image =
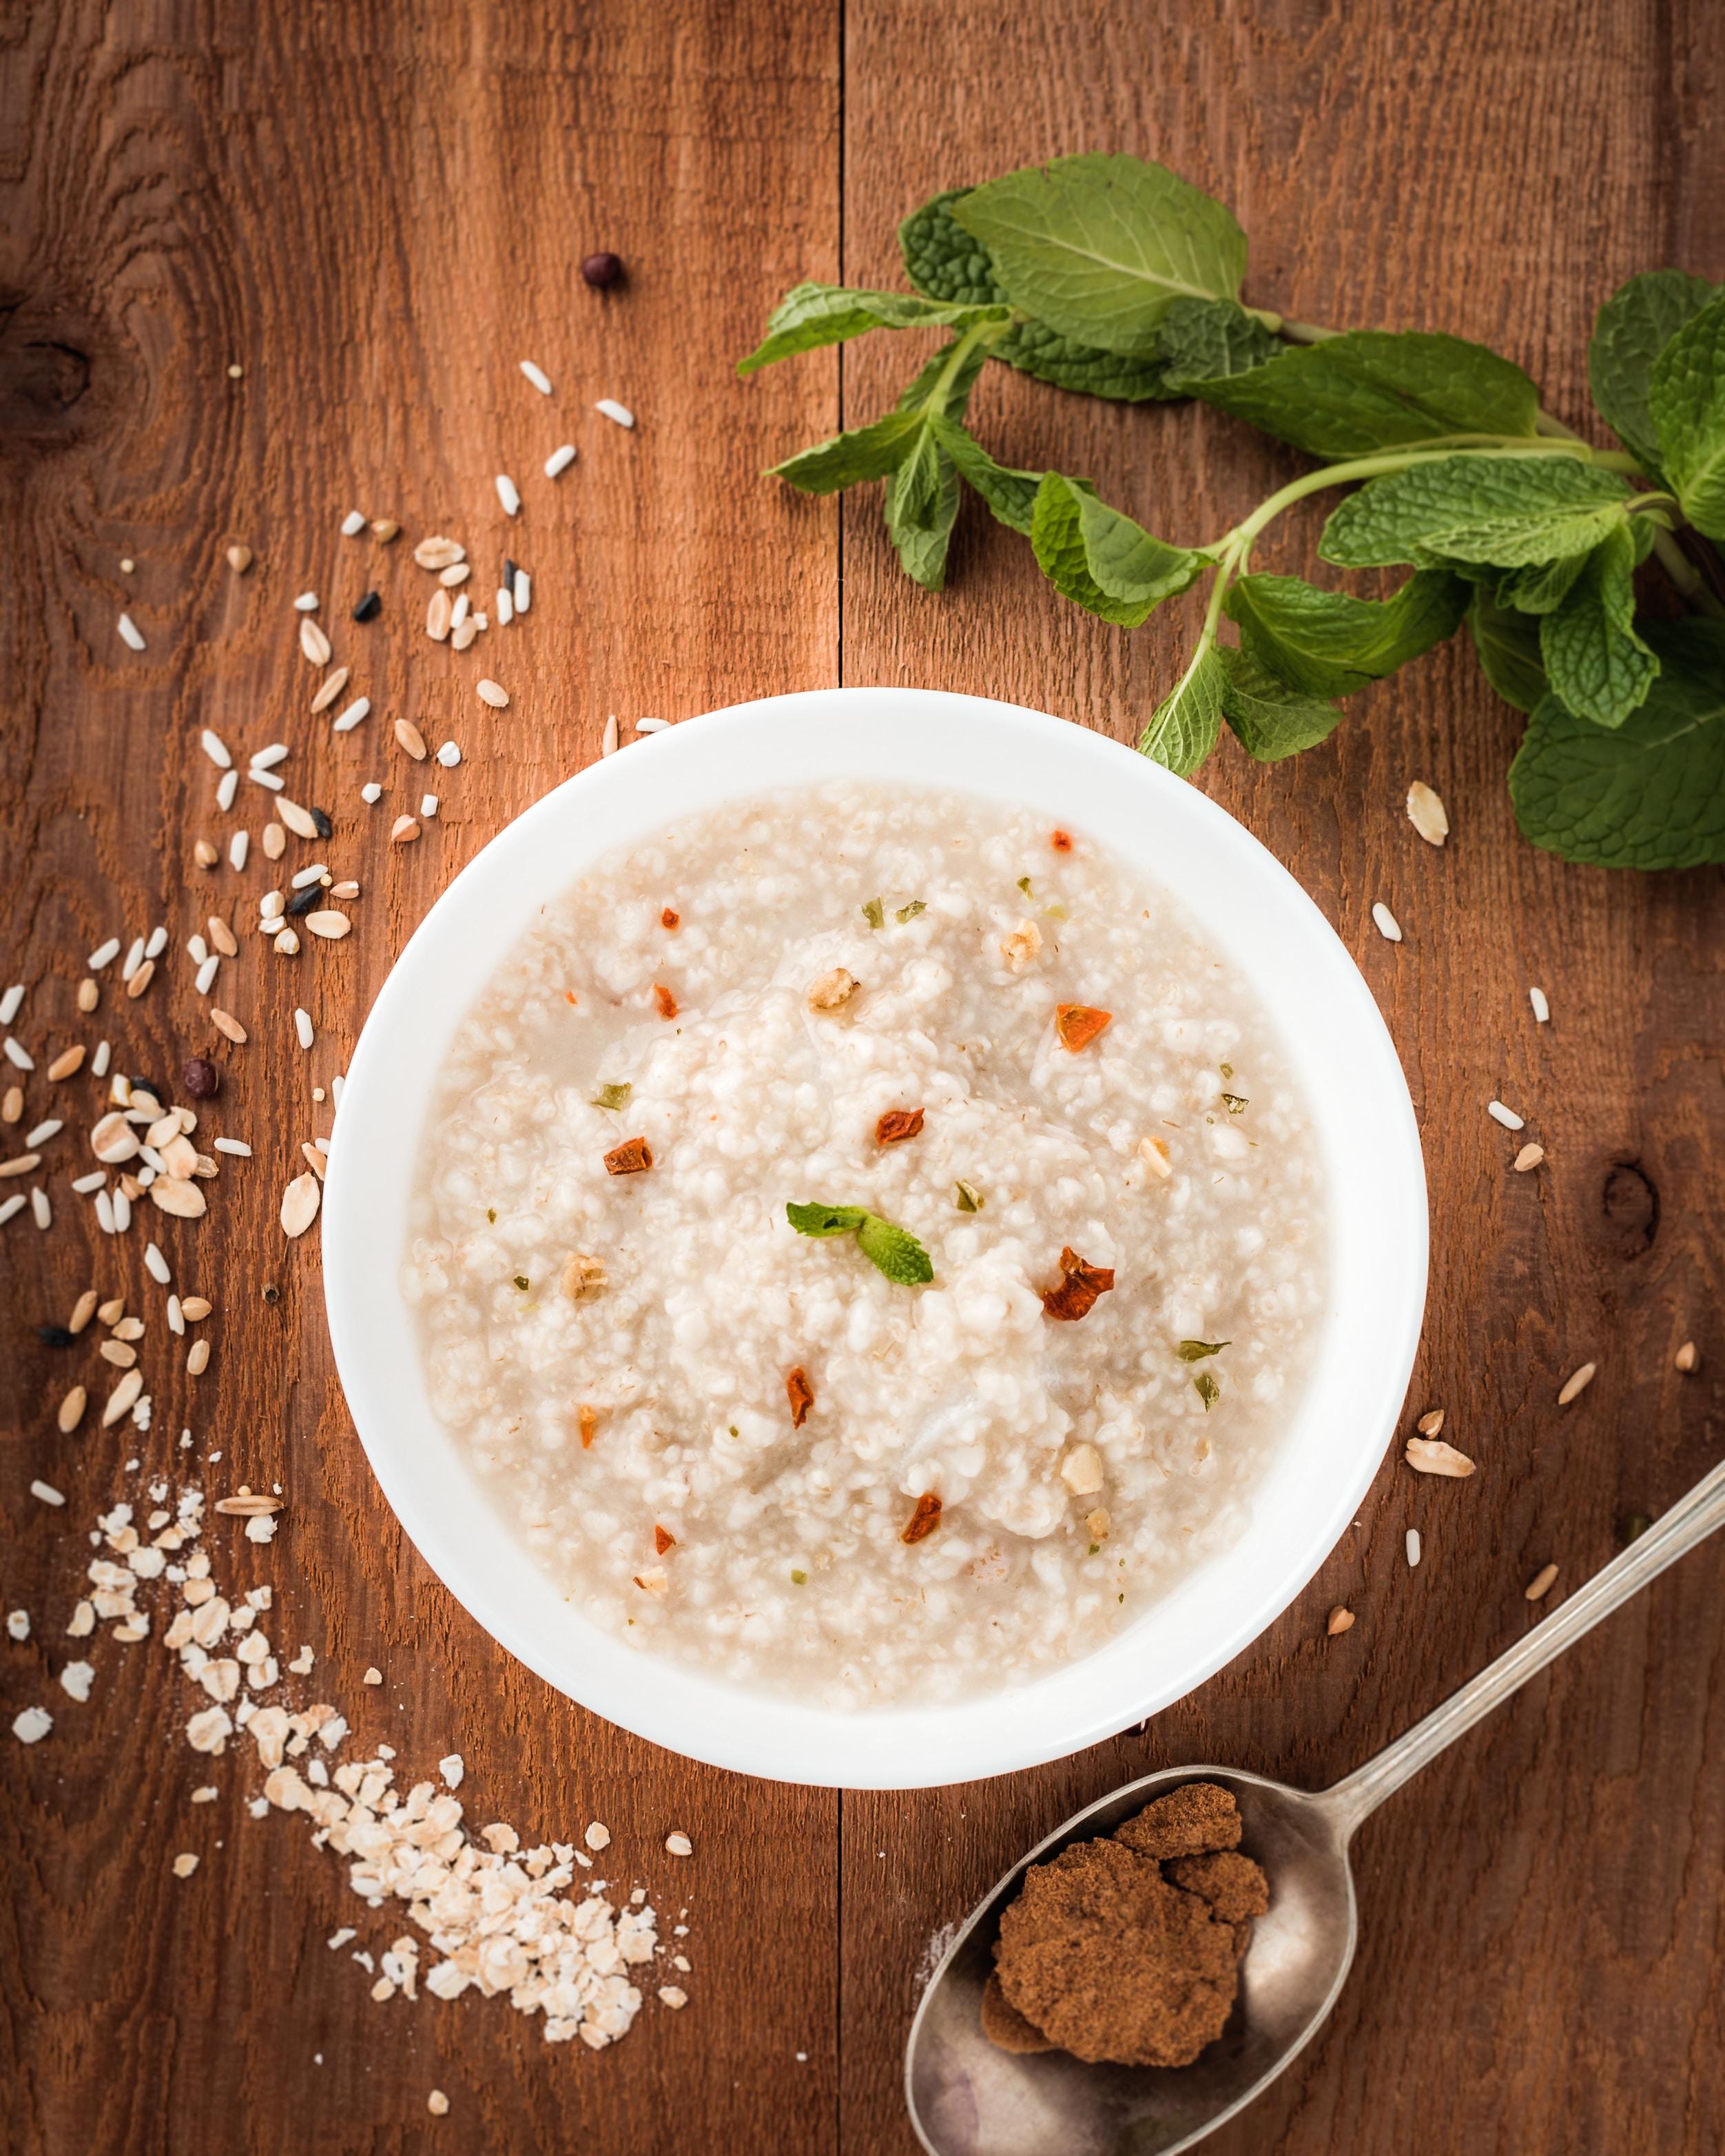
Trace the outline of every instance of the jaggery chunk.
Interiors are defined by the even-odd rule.
[[[1224,1924],[1238,1925],[1266,1913],[1270,1904],[1266,1874],[1254,1861],[1235,1851],[1219,1851],[1178,1859],[1168,1865],[1166,1876],[1177,1886],[1198,1895],[1207,1903],[1213,1915]]]
[[[1088,2062],[1168,2066],[1189,2064],[1222,2031],[1236,1993],[1233,1930],[1214,1921],[1204,1901],[1164,1881],[1157,1865],[1113,1840],[1069,1846],[1049,1863],[1031,1867],[1019,1897],[1002,1914],[997,1974],[1007,2003],[1059,2047]]]
[[[1219,1785],[1200,1782],[1181,1787],[1153,1801],[1115,1831],[1114,1839],[1142,1856],[1166,1860],[1238,1848],[1243,1826],[1233,1795]]]
[[[1024,2054],[1049,2051],[1057,2047],[1007,2001],[997,1973],[989,1974],[981,2000],[980,2017],[983,2033],[996,2046],[1010,2052]]]

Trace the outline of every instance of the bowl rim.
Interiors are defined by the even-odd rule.
[[[1427,1199],[1417,1123],[1396,1050],[1363,975],[1316,904],[1255,836],[1206,795],[1105,735],[1024,706],[928,690],[853,685],[752,700],[649,736],[569,778],[502,829],[445,889],[413,932],[382,985],[350,1061],[329,1158],[321,1233],[326,1306],[336,1367],[357,1432],[387,1502],[432,1570],[486,1632],[551,1685],[633,1733],[714,1766],[818,1787],[909,1788],[973,1780],[1062,1758],[1145,1719],[1194,1689],[1256,1638],[1308,1584],[1358,1509],[1396,1424],[1417,1352],[1428,1272]],[[541,906],[601,855],[690,814],[798,783],[841,777],[929,786],[1037,806],[1150,870],[1179,865],[1164,880],[1265,999],[1305,1088],[1330,1188],[1330,1295],[1308,1378],[1236,1540],[1201,1563],[1109,1642],[1029,1684],[939,1707],[839,1711],[745,1688],[631,1649],[579,1614],[520,1549],[426,1399],[413,1318],[397,1286],[409,1190],[432,1090],[428,1074],[493,968]],[[1301,1445],[1325,1471],[1317,1492],[1290,1469]],[[1320,1009],[1299,1016],[1295,975]],[[1311,1081],[1346,1080],[1345,1100]],[[1292,1539],[1277,1534],[1290,1512],[1301,1517]]]

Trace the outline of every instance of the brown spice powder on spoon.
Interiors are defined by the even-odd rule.
[[[1238,1990],[1238,1962],[1250,1938],[1250,1920],[1268,1908],[1267,1883],[1260,1866],[1236,1852],[1242,1826],[1233,1796],[1217,1785],[1196,1783],[1173,1791],[1124,1824],[1113,1836],[1073,1845],[1027,1872],[1020,1893],[1002,1914],[996,1963],[981,2004],[983,2032],[1001,2048],[1020,2053],[1060,2048],[1088,2062],[1171,2066],[1190,2064],[1223,2030]]]

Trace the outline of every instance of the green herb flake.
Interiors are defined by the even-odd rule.
[[[1017,888],[1027,896],[1032,896],[1032,879],[1028,874],[1017,880]]]
[[[789,1224],[800,1234],[819,1239],[854,1233],[863,1253],[887,1279],[901,1285],[923,1285],[933,1281],[933,1269],[927,1252],[918,1240],[908,1231],[861,1208],[792,1202],[785,1208]]]
[[[882,901],[877,896],[865,902],[860,909],[868,925],[873,930],[880,930],[884,925],[884,910]]]
[[[529,1276],[518,1275],[513,1277],[513,1285],[518,1291],[526,1291],[529,1290],[531,1284]]]
[[[1231,1081],[1235,1074],[1232,1065],[1224,1061],[1219,1067],[1220,1075],[1224,1079]]]
[[[1180,1360],[1189,1363],[1199,1362],[1217,1354],[1232,1342],[1226,1340],[1213,1342],[1189,1338],[1180,1341],[1177,1351]]]
[[[1093,1541],[1089,1546],[1086,1555],[1093,1556],[1100,1553],[1101,1544]]]
[[[486,1214],[488,1223],[495,1224],[498,1217],[495,1208],[488,1208]]]
[[[794,1568],[789,1573],[792,1583],[799,1586],[808,1584],[808,1573],[804,1570]]]
[[[894,918],[901,924],[904,924],[926,911],[926,901],[917,899],[911,901],[902,907],[896,910]]]
[[[592,1098],[591,1105],[608,1111],[619,1111],[629,1102],[633,1086],[629,1083],[606,1083],[600,1084],[598,1093]]]
[[[1220,1395],[1220,1388],[1215,1378],[1206,1372],[1199,1374],[1194,1381],[1194,1387],[1202,1400],[1207,1414]]]
[[[1242,1114],[1249,1105],[1249,1098],[1224,1091],[1219,1096],[1230,1116]]]
[[[954,1184],[956,1208],[959,1212],[974,1214],[983,1209],[984,1201],[982,1196],[970,1183],[960,1179]]]

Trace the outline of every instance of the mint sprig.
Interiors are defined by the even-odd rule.
[[[862,1208],[792,1201],[785,1207],[788,1221],[798,1234],[819,1239],[854,1234],[863,1253],[887,1279],[903,1286],[930,1283],[934,1277],[932,1263],[924,1247],[911,1233]]]
[[[1507,357],[1442,331],[1327,331],[1245,302],[1248,242],[1226,207],[1163,167],[1127,157],[1089,153],[935,195],[899,228],[909,293],[804,284],[786,296],[742,370],[877,329],[949,331],[891,413],[778,465],[787,482],[818,493],[884,479],[887,527],[907,574],[938,590],[963,490],[1030,542],[1040,567],[1062,596],[1126,629],[1204,578],[1209,584],[1194,644],[1139,741],[1141,751],[1183,776],[1197,771],[1228,727],[1255,759],[1287,757],[1327,737],[1350,696],[1453,635],[1463,620],[1492,688],[1533,718],[1511,789],[1523,832],[1570,859],[1659,867],[1725,860],[1715,802],[1725,794],[1725,651],[1705,635],[1672,649],[1636,608],[1634,572],[1652,553],[1693,612],[1725,622],[1725,583],[1705,542],[1725,538],[1725,288],[1675,270],[1633,277],[1600,308],[1588,358],[1594,405],[1625,448],[1594,449],[1542,411],[1536,383]],[[1089,479],[999,464],[965,424],[972,388],[990,357],[1065,390],[1140,404],[1194,397],[1321,460],[1217,537],[1181,545],[1109,505]],[[1325,527],[1321,556],[1340,567],[1409,567],[1414,573],[1387,598],[1365,598],[1254,567],[1255,549],[1309,495],[1352,487]]]

